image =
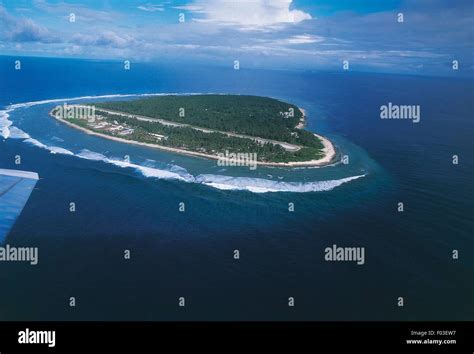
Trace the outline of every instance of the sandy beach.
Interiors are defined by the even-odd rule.
[[[213,155],[164,146],[156,144],[144,143],[95,132],[86,128],[74,124],[54,115],[50,111],[50,116],[59,121],[69,126],[82,131],[90,135],[97,136],[118,142],[148,147],[185,155],[194,156],[217,160],[222,160],[223,158],[216,155]],[[284,162],[263,162],[257,161],[257,165],[263,166],[286,167],[301,167],[324,166],[332,163],[336,155],[335,149],[332,143],[326,138],[317,134],[313,134],[322,141],[324,147],[323,150],[325,156],[319,159],[306,161]],[[304,114],[298,126],[302,123],[304,127],[305,112],[300,107],[300,111]]]

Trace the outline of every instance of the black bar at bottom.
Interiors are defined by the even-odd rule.
[[[181,352],[179,351],[226,352],[258,351],[263,352],[341,352],[445,352],[449,353],[464,352],[473,353],[473,322],[0,322],[0,353],[19,352],[87,352],[91,351],[110,352],[139,352],[152,351]],[[54,346],[52,346],[52,332],[43,331],[54,331]],[[42,344],[30,342],[42,341]]]

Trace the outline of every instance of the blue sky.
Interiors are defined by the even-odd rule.
[[[19,55],[112,59],[138,61],[158,61],[162,59],[182,59],[233,66],[234,60],[239,60],[242,67],[259,67],[313,70],[341,70],[343,60],[348,60],[351,70],[451,75],[452,60],[459,60],[459,73],[470,75],[474,72],[473,48],[474,14],[474,1],[470,0],[230,0],[123,1],[113,0],[55,1],[51,0],[0,0],[0,54]],[[397,21],[399,12],[403,14],[403,23]],[[70,14],[75,14],[75,22],[70,22]],[[184,15],[184,22],[179,21],[180,15]]]

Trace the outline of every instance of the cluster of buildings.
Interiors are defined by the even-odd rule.
[[[96,121],[89,123],[87,125],[96,130],[101,130],[106,132],[123,136],[129,135],[133,134],[135,130],[126,126],[126,124],[119,124],[115,119],[112,123],[105,121],[105,117],[100,115],[96,115]]]

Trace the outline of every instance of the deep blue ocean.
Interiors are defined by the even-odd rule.
[[[133,63],[130,71],[124,71],[122,62],[21,57],[22,70],[14,70],[14,57],[0,57],[0,108],[12,123],[10,138],[0,140],[0,168],[34,171],[41,176],[25,207],[3,244],[39,248],[39,264],[0,262],[0,320],[472,320],[474,316],[474,120],[474,81],[463,79],[348,72],[337,73],[258,70],[200,66],[182,62]],[[259,167],[256,171],[233,167],[221,168],[212,161],[124,144],[90,136],[54,121],[47,113],[55,105],[88,95],[87,101],[133,98],[137,96],[96,98],[102,95],[137,95],[152,93],[226,93],[270,96],[296,104],[307,111],[308,129],[325,135],[335,143],[339,156],[348,155],[350,163],[318,168],[283,169]],[[380,106],[388,103],[421,105],[421,121],[380,119]],[[324,248],[333,246],[365,247],[365,264],[324,261]],[[178,297],[186,297],[186,307],[178,307]],[[131,260],[124,260],[124,249],[131,250]],[[76,297],[76,308],[69,307],[69,297]],[[69,202],[76,203],[76,213],[69,212]],[[288,307],[288,297],[295,297],[295,307]],[[404,297],[404,307],[397,307],[397,297]],[[459,155],[459,165],[452,164],[452,155]],[[404,212],[397,212],[398,202],[404,202]],[[459,259],[452,259],[453,250],[459,250]],[[178,211],[180,202],[185,203],[185,212]],[[21,165],[15,165],[15,156],[21,156]],[[240,250],[240,259],[234,259],[234,250]],[[294,203],[294,212],[289,212],[288,203]],[[125,155],[130,156],[130,163],[122,162]],[[47,101],[40,104],[22,104],[36,101]]]

